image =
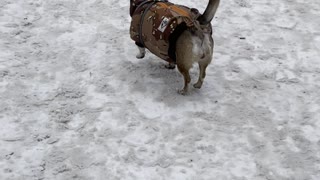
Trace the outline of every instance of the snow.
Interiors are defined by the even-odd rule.
[[[315,0],[304,1],[300,0],[271,1],[263,0],[222,0],[213,24],[215,44],[213,63],[209,66],[203,87],[199,90],[191,88],[188,96],[181,96],[176,91],[184,85],[178,70],[165,70],[163,61],[149,53],[141,61],[135,58],[138,51],[129,36],[128,30],[130,25],[129,4],[128,0],[60,0],[52,1],[30,0],[1,0],[0,6],[0,179],[10,180],[23,179],[75,179],[174,180],[248,179],[257,180],[287,180],[320,180],[320,59],[320,3]],[[207,1],[173,0],[173,2],[204,10]],[[194,83],[197,79],[197,66],[190,71]]]

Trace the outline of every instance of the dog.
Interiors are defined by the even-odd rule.
[[[203,14],[200,14],[197,9],[187,7],[182,5],[178,5],[171,3],[166,0],[130,0],[130,15],[132,19],[130,29],[130,35],[138,47],[139,51],[136,57],[140,59],[144,57],[146,52],[146,48],[151,52],[169,63],[165,66],[170,69],[174,69],[177,66],[184,79],[184,87],[177,92],[184,95],[188,92],[188,86],[191,81],[189,71],[195,62],[199,64],[199,76],[198,80],[193,86],[200,89],[204,81],[206,74],[206,68],[212,61],[214,42],[212,36],[212,29],[211,22],[216,12],[220,2],[220,0],[210,0]]]

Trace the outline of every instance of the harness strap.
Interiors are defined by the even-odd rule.
[[[140,42],[143,46],[144,48],[145,46],[145,45],[142,35],[143,23],[145,16],[147,12],[152,6],[158,2],[167,2],[167,0],[148,0],[150,1],[146,1],[140,4],[136,9],[138,9],[144,5],[148,3],[150,3],[146,8],[143,13],[140,20],[139,33],[139,38]]]

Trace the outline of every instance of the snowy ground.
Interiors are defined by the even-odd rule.
[[[182,78],[176,70],[171,71],[164,68],[164,61],[150,54],[143,60],[135,59],[136,49],[128,34],[130,19],[128,14],[129,2],[125,0],[0,0],[0,180],[53,179],[142,180],[320,180],[320,4],[318,0],[223,0],[213,24],[216,45],[213,63],[208,67],[206,82],[201,90],[191,89],[189,96],[178,95],[176,91],[182,87]],[[189,0],[175,1],[203,11],[208,1]],[[197,72],[194,68],[191,76],[196,80]]]

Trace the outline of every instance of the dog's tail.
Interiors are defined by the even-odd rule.
[[[216,12],[220,2],[220,0],[209,0],[209,2],[203,14],[204,15],[201,15],[198,19],[199,23],[203,25],[209,24],[212,20]]]

